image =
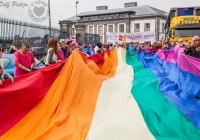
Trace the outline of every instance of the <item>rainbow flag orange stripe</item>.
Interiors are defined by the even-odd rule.
[[[86,59],[84,55],[82,55],[77,51],[75,51],[65,64],[48,91],[45,96],[37,106],[36,106],[24,117],[8,131],[1,136],[1,139],[11,140],[16,139],[52,139],[84,139],[88,133],[92,119],[100,87],[103,81],[113,76],[115,72],[117,65],[117,55],[116,50],[109,56],[105,55],[105,60],[103,64],[98,67],[92,60],[87,64],[84,60]],[[37,95],[37,88],[33,88],[34,91]],[[33,78],[37,78],[41,80],[40,77],[30,77]],[[41,86],[39,82],[36,86]],[[36,85],[29,85],[30,87]],[[12,85],[14,88],[15,84]],[[27,94],[29,94],[27,90]],[[34,93],[32,96],[34,97]]]
[[[152,55],[141,53],[131,56],[123,48],[115,48],[115,50],[109,54],[92,56],[88,58],[83,54],[77,50],[73,52],[69,59],[65,62],[60,62],[40,70],[17,78],[13,85],[9,81],[5,81],[3,86],[0,89],[0,140],[83,140],[102,140],[106,139],[111,140],[152,140],[156,139],[161,140],[197,140],[200,136],[198,116],[199,111],[198,101],[194,95],[198,96],[198,91],[197,84],[200,80],[199,75],[199,67],[194,65],[199,61],[192,58],[188,58],[175,49],[171,51],[159,51],[157,55]],[[193,87],[186,88],[182,84],[187,85],[192,82]],[[184,60],[188,65],[179,65]],[[190,92],[186,92],[189,88]],[[172,64],[170,60],[173,60]]]

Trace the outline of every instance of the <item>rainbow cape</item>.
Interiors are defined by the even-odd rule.
[[[116,48],[109,54],[92,56],[88,58],[83,54],[75,50],[67,61],[60,62],[35,72],[16,78],[15,83],[11,84],[7,80],[0,88],[0,140],[155,140],[196,140],[200,139],[200,74],[200,60],[182,55],[182,49],[178,48],[168,51],[159,50],[156,55],[140,53],[131,57],[123,48]]]

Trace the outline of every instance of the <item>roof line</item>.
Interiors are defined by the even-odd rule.
[[[116,11],[118,12],[113,12],[105,13],[93,14],[87,15],[89,16],[103,15],[114,14],[127,13],[135,13],[135,11],[131,10],[130,11],[126,11],[120,12]],[[77,17],[85,17],[86,15],[79,15],[81,16],[77,15]]]
[[[101,11],[106,11],[120,9],[126,9],[124,7],[122,8],[115,8],[104,10],[98,10]],[[127,7],[127,9],[129,9],[137,7],[138,8],[139,7],[143,7],[147,5],[142,5],[140,6]],[[95,12],[93,11],[85,11],[87,12],[82,12],[77,15],[77,16],[84,13]],[[95,13],[97,11],[96,9]]]

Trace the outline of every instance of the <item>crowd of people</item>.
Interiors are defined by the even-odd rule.
[[[172,41],[168,42],[166,42],[163,46],[161,42],[155,42],[153,43],[149,42],[143,43],[145,42],[136,43],[130,42],[132,43],[124,43],[123,42],[122,47],[126,48],[128,52],[132,55],[141,51],[144,51],[146,53],[151,53],[155,54],[159,49],[166,50],[171,50],[175,47],[180,47],[184,49],[183,54],[188,55],[195,58],[200,59],[200,37],[195,37],[194,36],[193,41],[184,41],[181,39],[177,42]]]
[[[173,42],[175,41],[167,42],[163,46],[161,42],[144,42],[136,43],[132,42],[128,43],[116,43],[115,45],[111,44],[106,44],[98,43],[95,47],[91,42],[88,47],[81,44],[70,38],[60,41],[56,38],[51,38],[48,43],[47,48],[47,53],[45,65],[47,66],[66,59],[70,56],[72,52],[76,49],[82,52],[88,56],[90,56],[95,54],[102,53],[100,54],[108,53],[114,49],[116,47],[121,47],[127,50],[130,54],[130,55],[134,55],[134,54],[142,51],[146,53],[151,53],[155,54],[159,49],[166,50],[170,50],[177,46],[178,47],[184,48],[184,50],[183,54],[191,56],[200,59],[200,37],[195,37],[194,36],[193,41],[184,41],[180,38],[179,42]],[[21,48],[18,50],[13,46],[12,45],[9,51],[10,53],[14,53],[14,73],[15,77],[34,71],[35,61],[33,54],[30,50],[30,45],[27,41],[23,41],[22,44]],[[3,83],[3,80],[8,79],[12,80],[10,81],[14,83],[14,78],[9,74],[4,71],[3,65],[0,60],[0,85],[4,84]],[[2,58],[2,54],[4,51],[4,49],[0,47],[0,59]]]

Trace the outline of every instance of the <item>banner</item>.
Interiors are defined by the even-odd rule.
[[[149,32],[145,32],[131,33],[113,33],[109,32],[105,33],[107,34],[107,42],[140,42],[155,41],[155,31],[147,31]]]

